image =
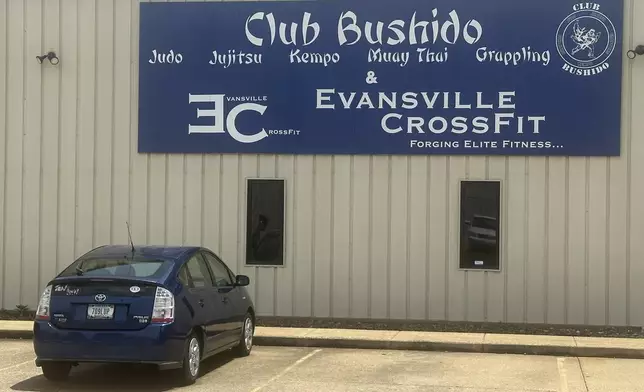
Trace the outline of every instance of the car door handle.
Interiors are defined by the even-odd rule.
[[[198,302],[201,307],[204,307],[204,303],[205,304],[203,299],[200,299]]]
[[[223,297],[222,300],[222,302],[227,303],[228,303],[229,299],[228,297]]]

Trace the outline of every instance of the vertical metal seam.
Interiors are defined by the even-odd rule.
[[[431,182],[432,178],[431,173],[431,158],[428,154],[426,158],[426,185],[425,189],[426,193],[425,203],[426,207],[425,226],[426,224],[425,241],[425,288],[424,292],[425,310],[425,319],[428,320],[431,318],[431,301],[430,297],[431,291],[431,267],[431,240]]]
[[[150,197],[151,193],[150,188],[151,190],[151,154],[147,154],[146,157],[146,219],[146,243],[150,243],[150,239],[151,235],[150,233],[151,221],[151,199]]]
[[[372,277],[373,261],[372,259],[373,251],[372,247],[373,245],[373,181],[374,159],[373,155],[369,155],[369,191],[368,212],[369,210],[368,219],[368,228],[369,226],[368,235],[368,265],[367,269],[368,271],[367,286],[368,290],[367,301],[367,314],[369,318],[372,316]]]
[[[274,155],[274,169],[275,177],[278,178],[279,178],[279,155],[275,154],[277,155]]]
[[[150,196],[152,192],[150,191],[151,187],[151,154],[147,154],[146,157],[146,219],[146,243],[150,243],[151,233],[150,234],[151,220],[151,196]]]
[[[285,238],[287,238],[290,232],[288,224],[288,210],[286,200],[290,200],[288,197],[288,186],[286,182],[284,184],[284,194],[282,200],[284,205],[283,222],[283,241],[282,249],[286,248]],[[273,274],[273,316],[277,316],[279,312],[278,289],[278,277],[277,268],[272,268]],[[280,178],[279,171],[279,155],[274,155],[274,168],[275,178]],[[288,256],[288,251],[282,251],[282,259],[283,265],[286,264],[286,260]]]
[[[94,0],[93,5],[94,3],[94,45],[93,49],[94,53],[94,68],[93,72],[94,80],[93,88],[94,92],[92,99],[93,99],[94,108],[92,122],[93,120],[93,125],[92,130],[93,134],[92,157],[93,164],[92,177],[92,206],[91,221],[92,219],[91,241],[92,247],[96,247],[96,233],[97,229],[96,210],[97,178],[98,171],[97,156],[97,132],[98,102],[98,58],[99,46],[98,37],[99,33],[98,26],[98,1]]]
[[[132,223],[133,185],[133,163],[134,165],[132,139],[134,135],[132,124],[132,107],[134,104],[135,91],[137,83],[133,83],[133,70],[134,60],[132,54],[134,52],[133,48],[138,40],[133,40],[133,19],[131,5],[128,10],[129,18],[128,29],[128,36],[130,44],[128,54],[128,65],[130,89],[129,93],[128,118],[129,131],[128,134],[128,213],[127,211],[128,222]]]
[[[449,307],[450,303],[449,298],[449,293],[450,283],[449,285],[450,267],[451,263],[450,258],[451,254],[450,249],[450,231],[451,227],[450,223],[451,207],[450,197],[451,189],[450,179],[451,159],[450,157],[445,157],[446,165],[446,169],[445,189],[447,205],[446,206],[446,215],[445,248],[445,286],[444,301],[445,305],[444,310],[444,319],[448,321],[450,312]]]
[[[353,317],[353,298],[354,294],[353,285],[354,252],[354,210],[355,188],[355,168],[354,155],[350,155],[349,190],[349,203],[350,207],[349,214],[349,260],[348,283],[348,297],[349,295],[348,311],[349,317]]]
[[[74,190],[74,201],[73,246],[74,258],[76,258],[78,254],[78,236],[79,216],[80,214],[78,210],[79,190],[79,182],[80,178],[79,167],[79,159],[80,149],[79,136],[80,129],[79,125],[80,117],[80,73],[81,67],[77,65],[76,80],[76,91],[74,103],[75,113],[75,145],[74,168],[75,177]],[[75,10],[76,9],[76,43],[77,61],[79,65],[81,62],[80,27],[80,14],[79,5],[81,0],[76,0]]]
[[[483,302],[483,320],[487,322],[489,318],[488,312],[489,302],[489,271],[484,271],[483,280],[484,287]],[[485,179],[490,181],[490,160],[489,156],[485,156]],[[503,206],[503,202],[501,201],[499,206],[500,210],[498,215],[501,216],[501,212],[504,210]],[[496,254],[499,259],[499,267],[501,267],[501,254]],[[501,240],[500,236],[497,236],[497,241]],[[499,195],[500,197],[503,195]]]
[[[464,286],[463,295],[463,320],[469,321],[469,271],[463,271]],[[459,182],[458,187],[458,195],[459,205],[457,206],[458,212],[459,231],[458,235],[459,241],[458,240],[459,246],[461,241],[460,236],[460,222],[462,221],[461,216],[462,211],[461,210],[460,199],[461,201],[462,193],[461,182]],[[465,156],[465,178],[469,181],[471,178],[470,169],[470,165],[471,161],[469,156]],[[461,256],[460,245],[457,249],[458,254],[457,259],[457,264],[460,268],[460,260]]]
[[[4,145],[3,158],[4,164],[3,168],[4,172],[3,183],[3,188],[2,209],[3,213],[1,223],[3,228],[2,233],[2,276],[0,292],[0,308],[2,308],[5,300],[4,291],[6,287],[6,266],[7,262],[6,251],[7,220],[6,216],[7,212],[7,204],[6,200],[8,179],[7,181],[8,149],[8,135],[9,127],[8,123],[9,101],[8,82],[9,56],[5,54],[4,59],[5,68],[4,81],[5,90],[4,93],[5,98],[4,103],[5,107],[4,126],[3,139],[4,137]],[[9,8],[8,2],[4,2],[5,12],[4,34],[5,40],[6,51],[9,52],[9,18],[8,16]]]
[[[146,156],[147,163],[146,172],[146,234],[146,243],[150,243],[151,210],[151,202],[150,198],[151,190],[151,177],[152,154],[148,153]],[[141,22],[140,9],[140,4],[135,4],[135,8],[137,8],[136,14],[138,15],[139,27]],[[138,83],[140,86],[140,47],[138,47],[138,64],[139,68]],[[140,29],[137,35],[140,41]],[[141,0],[141,2],[146,2],[149,0]]]
[[[335,240],[334,236],[335,216],[335,207],[336,189],[335,185],[336,171],[336,167],[335,156],[331,156],[331,167],[330,190],[330,224],[329,228],[330,230],[329,247],[330,251],[329,280],[329,313],[332,318],[334,317],[334,285],[335,277],[334,272],[335,254]]]
[[[54,258],[55,262],[55,272],[58,273],[60,260],[59,254],[60,246],[60,215],[61,185],[61,172],[60,167],[62,144],[62,88],[63,85],[62,80],[62,71],[57,73],[58,81],[57,124],[58,131],[57,146],[57,158],[58,168],[56,172],[56,201],[55,244],[54,248],[55,254]],[[64,26],[61,0],[58,3],[58,44],[63,52],[63,36],[62,31]]]
[[[405,313],[405,317],[409,319],[411,311],[411,306],[410,302],[411,298],[410,288],[411,282],[411,270],[410,266],[411,258],[411,206],[411,184],[412,180],[411,167],[411,157],[407,156],[405,161],[407,174],[406,201],[406,252],[405,256],[406,264],[406,279],[405,302],[406,306]]]
[[[20,231],[21,231],[19,260],[20,262],[18,292],[19,304],[23,305],[22,286],[24,271],[24,250],[25,227],[24,211],[25,161],[25,126],[26,92],[25,64],[26,34],[26,2],[23,2],[22,25],[22,65],[22,91],[21,104],[22,108],[21,135],[21,185],[20,190],[21,194],[20,213]]]
[[[565,159],[565,190],[564,237],[564,242],[565,246],[564,251],[564,297],[563,301],[564,309],[564,324],[568,324],[569,317],[570,299],[570,285],[569,281],[570,255],[570,215],[571,211],[569,203],[570,203],[570,160],[567,156]]]
[[[243,237],[246,233],[248,229],[247,224],[247,218],[248,188],[248,181],[244,181],[244,185],[243,190],[244,197],[242,199],[246,201],[245,208],[240,208],[240,212],[244,215],[241,218],[241,224],[242,228],[241,232]],[[260,282],[258,278],[259,274],[259,267],[257,266],[252,267],[253,272],[255,281],[254,290],[254,298],[259,298],[259,292]],[[259,177],[264,178],[260,174],[260,170],[261,155],[257,153],[256,158],[256,166],[255,177]],[[244,253],[247,251],[247,247],[240,246],[240,250]],[[239,241],[241,246],[244,241]]]
[[[629,103],[626,107],[627,114],[626,119],[626,129],[625,136],[627,148],[627,189],[626,196],[627,200],[626,205],[627,209],[625,227],[626,225],[626,274],[625,278],[626,304],[626,325],[631,325],[631,240],[632,218],[631,220],[632,202],[632,134],[633,82],[627,84],[627,96],[629,96]],[[630,17],[629,26],[631,33],[628,38],[629,42],[629,47],[634,47],[633,29],[634,23],[634,5],[633,0],[627,3],[630,9]],[[632,65],[628,65],[627,80],[632,82]]]
[[[545,267],[543,279],[544,289],[544,300],[543,315],[544,323],[548,323],[549,307],[549,278],[550,248],[550,236],[549,238],[550,230],[550,177],[550,157],[545,157],[545,182],[544,187],[545,193],[544,240],[545,244],[544,257],[544,267]]]
[[[291,289],[292,311],[292,316],[297,316],[296,289],[296,276],[297,263],[295,263],[295,252],[297,248],[298,229],[293,230],[293,231],[293,252],[294,254],[292,266],[292,280]],[[294,194],[297,195],[298,172],[297,167],[298,159],[298,155],[293,155],[293,174],[292,172]],[[293,200],[293,219],[294,225],[297,225],[298,203],[298,197],[294,195]]]
[[[112,87],[111,91],[112,95],[111,116],[110,161],[110,214],[109,225],[110,231],[109,236],[111,245],[114,242],[114,225],[115,205],[114,201],[115,195],[115,165],[116,161],[115,156],[115,136],[116,128],[115,124],[116,120],[116,64],[116,4],[112,1],[112,77],[111,75]]]
[[[163,154],[164,162],[164,202],[165,200],[163,211],[164,211],[163,230],[163,241],[164,245],[168,245],[168,219],[170,204],[168,201],[169,197],[169,164],[170,166],[169,158],[169,154],[165,153]]]
[[[508,321],[508,271],[510,268],[511,263],[508,260],[508,241],[504,241],[505,243],[503,248],[505,264],[505,268],[503,268],[503,279],[504,283],[503,292],[503,321],[506,322]],[[506,178],[506,186],[504,189],[504,197],[507,204],[509,201],[509,190],[511,182],[509,175],[509,166],[510,162],[508,157],[504,157],[504,178]],[[503,222],[503,226],[507,228],[508,226],[508,214],[506,214]],[[505,237],[507,240],[507,233]]]
[[[524,238],[523,261],[524,268],[523,269],[523,321],[527,323],[528,319],[528,308],[529,284],[529,267],[530,231],[530,158],[526,157],[524,159],[525,163],[524,170]]]
[[[237,235],[239,239],[240,233],[245,236],[243,218],[245,214],[244,207],[247,206],[247,193],[248,183],[247,179],[242,177],[242,158],[241,154],[236,154],[237,166],[236,164],[237,172],[236,180],[237,182],[236,187],[238,195],[243,195],[241,202],[239,196],[237,199],[237,212],[236,216],[237,224]],[[242,248],[242,241],[237,241],[235,249],[238,270],[243,270],[246,265],[246,250]],[[243,203],[243,205],[239,204]]]
[[[200,199],[200,207],[199,205],[200,213],[200,231],[199,240],[200,246],[205,246],[205,224],[206,220],[211,218],[208,216],[206,216],[205,209],[205,199],[206,195],[205,191],[206,187],[206,178],[205,174],[206,170],[206,155],[201,153],[201,165],[200,182],[201,186]],[[221,257],[221,255],[218,251],[219,257]]]
[[[218,215],[217,219],[218,229],[218,243],[217,245],[219,254],[221,255],[223,250],[223,193],[223,176],[224,172],[223,168],[224,162],[224,158],[223,154],[219,154],[219,162],[218,185],[218,194],[216,195],[218,200]],[[241,272],[238,268],[238,273]]]
[[[316,205],[317,199],[317,182],[318,178],[317,173],[317,157],[313,155],[312,164],[312,193],[311,197],[312,207],[311,234],[310,263],[310,274],[309,278],[311,283],[310,288],[310,315],[315,316],[315,299],[316,281],[315,277],[316,263],[316,233],[317,229],[316,220],[318,214]]]
[[[585,203],[585,227],[584,250],[584,320],[585,324],[589,324],[589,298],[590,294],[589,285],[589,248],[590,244],[589,240],[590,234],[590,216],[589,212],[590,208],[590,183],[591,179],[590,172],[590,161],[587,156],[585,159]]]
[[[391,255],[392,233],[391,227],[392,225],[392,157],[390,154],[387,158],[387,222],[386,227],[387,231],[386,252],[386,278],[385,282],[386,292],[386,312],[387,318],[391,318]]]
[[[611,179],[611,159],[607,158],[606,162],[607,170],[606,202],[607,219],[606,220],[606,236],[605,241],[606,245],[605,263],[605,280],[606,284],[605,299],[605,316],[606,324],[610,324],[611,319],[610,314],[610,266],[611,238],[610,234],[611,210],[611,189],[610,185]]]
[[[278,309],[279,311],[279,301],[277,300],[278,292],[277,285],[278,287],[278,279],[277,268],[272,268],[273,276],[273,307],[273,316],[277,316],[279,314]]]
[[[38,292],[40,289],[42,274],[42,251],[43,247],[42,230],[43,221],[42,217],[43,213],[43,205],[44,201],[43,194],[44,179],[43,172],[43,155],[44,127],[44,121],[43,117],[44,111],[44,69],[41,67],[40,100],[40,109],[41,113],[40,118],[40,139],[39,154],[40,162],[38,174],[39,180],[38,213],[38,236],[37,275]],[[45,32],[47,25],[43,1],[44,0],[40,0],[41,32],[40,40],[41,46],[41,52],[44,45],[45,37]]]
[[[187,241],[186,226],[187,228],[187,217],[188,213],[187,208],[188,203],[187,200],[187,185],[186,187],[187,179],[187,154],[182,154],[182,193],[182,216],[181,233],[181,237],[182,245],[185,245]],[[200,218],[202,215],[200,213]]]

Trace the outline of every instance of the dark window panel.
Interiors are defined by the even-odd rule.
[[[460,216],[460,268],[467,269],[500,270],[500,227],[501,185],[499,181],[461,181]]]
[[[254,179],[247,182],[247,222],[246,245],[246,265],[263,265],[280,266],[284,264],[284,222],[285,200],[285,180],[265,179]]]

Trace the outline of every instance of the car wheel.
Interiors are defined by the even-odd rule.
[[[236,352],[238,356],[248,356],[252,349],[253,341],[254,327],[253,320],[249,312],[245,316],[243,324],[242,331],[239,343],[236,348]]]
[[[63,381],[67,380],[72,367],[71,363],[59,362],[46,362],[41,365],[42,371],[45,378],[50,381]]]
[[[194,384],[199,376],[200,366],[202,356],[201,353],[201,347],[200,342],[196,334],[192,333],[187,340],[185,346],[181,380],[184,385],[189,385]]]

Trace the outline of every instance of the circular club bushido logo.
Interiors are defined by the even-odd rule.
[[[609,18],[600,11],[600,5],[592,3],[576,4],[571,14],[563,20],[557,31],[556,40],[558,53],[565,62],[563,69],[571,74],[581,76],[591,76],[599,74],[610,67],[609,60],[616,47],[617,33],[615,27]]]

